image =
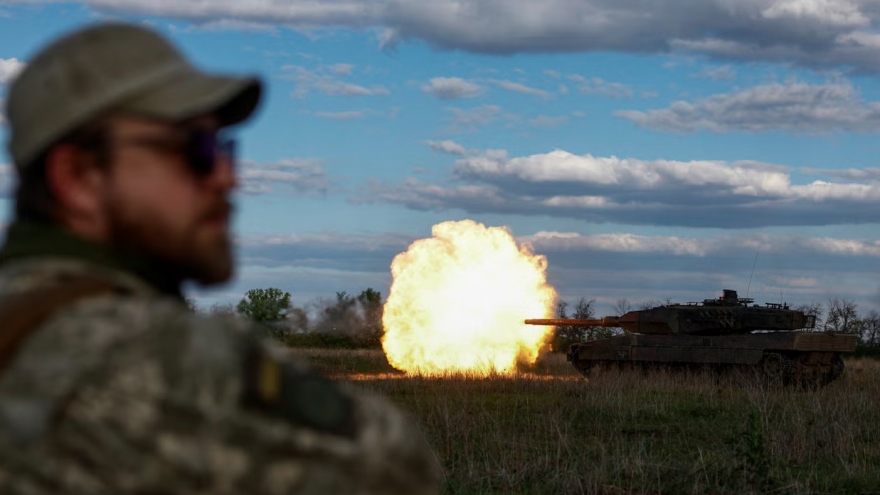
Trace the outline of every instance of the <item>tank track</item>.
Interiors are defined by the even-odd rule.
[[[772,386],[791,386],[803,389],[813,389],[826,385],[839,378],[843,373],[845,367],[842,359],[838,353],[809,352],[795,353],[767,352],[757,366],[746,365],[744,369],[758,376],[765,384]],[[628,369],[646,370],[651,369],[666,369],[670,370],[693,369],[694,365],[670,363],[639,363],[628,361],[599,361],[579,359],[570,354],[566,357],[584,377],[590,378],[598,371],[613,369],[623,370]],[[734,369],[733,366],[716,366],[705,366],[717,372]]]
[[[791,353],[767,352],[760,363],[761,370],[768,383],[778,385],[793,386],[806,389],[813,389],[827,384],[839,378],[843,373],[845,367],[842,359],[838,353],[811,352]]]

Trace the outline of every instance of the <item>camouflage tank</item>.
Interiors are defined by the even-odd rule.
[[[705,300],[701,303],[671,304],[629,312],[621,316],[587,320],[567,319],[526,319],[525,324],[538,325],[622,328],[627,334],[574,344],[568,349],[567,358],[587,378],[597,369],[613,367],[641,367],[660,366],[676,368],[707,366],[716,369],[738,368],[757,371],[772,382],[805,386],[824,385],[838,378],[845,371],[841,354],[855,351],[857,335],[814,332],[815,316],[791,309],[787,305],[770,303],[760,306],[749,298],[739,298],[735,290],[724,290],[722,298]]]

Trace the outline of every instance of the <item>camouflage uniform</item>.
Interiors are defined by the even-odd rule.
[[[204,317],[190,312],[177,294],[157,289],[161,284],[137,275],[136,265],[103,248],[49,227],[12,225],[0,259],[0,301],[22,291],[85,274],[109,277],[119,292],[84,299],[58,310],[25,340],[0,376],[0,494],[228,494],[436,493],[440,471],[433,454],[412,422],[387,402],[317,376],[281,349],[251,338],[240,320]]]

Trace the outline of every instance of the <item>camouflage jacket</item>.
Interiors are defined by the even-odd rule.
[[[385,401],[344,384],[334,384],[313,373],[283,350],[252,338],[240,320],[194,315],[178,298],[162,294],[152,286],[126,272],[71,258],[42,256],[4,262],[0,268],[0,300],[29,289],[86,273],[110,277],[123,294],[110,293],[77,301],[57,311],[23,342],[0,376],[0,494],[323,494],[436,493],[441,470],[421,433],[405,415]]]

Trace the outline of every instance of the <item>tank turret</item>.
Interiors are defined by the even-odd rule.
[[[642,310],[631,311],[621,316],[610,316],[599,319],[576,320],[572,319],[528,319],[524,323],[532,325],[617,327],[632,333],[662,335],[669,334],[714,335],[742,334],[760,330],[767,331],[791,331],[814,328],[815,324],[815,316],[791,309],[787,305],[769,303],[762,306],[753,303],[753,298],[739,298],[735,290],[724,290],[723,296],[717,299],[708,299],[700,303],[674,304],[664,305]]]

